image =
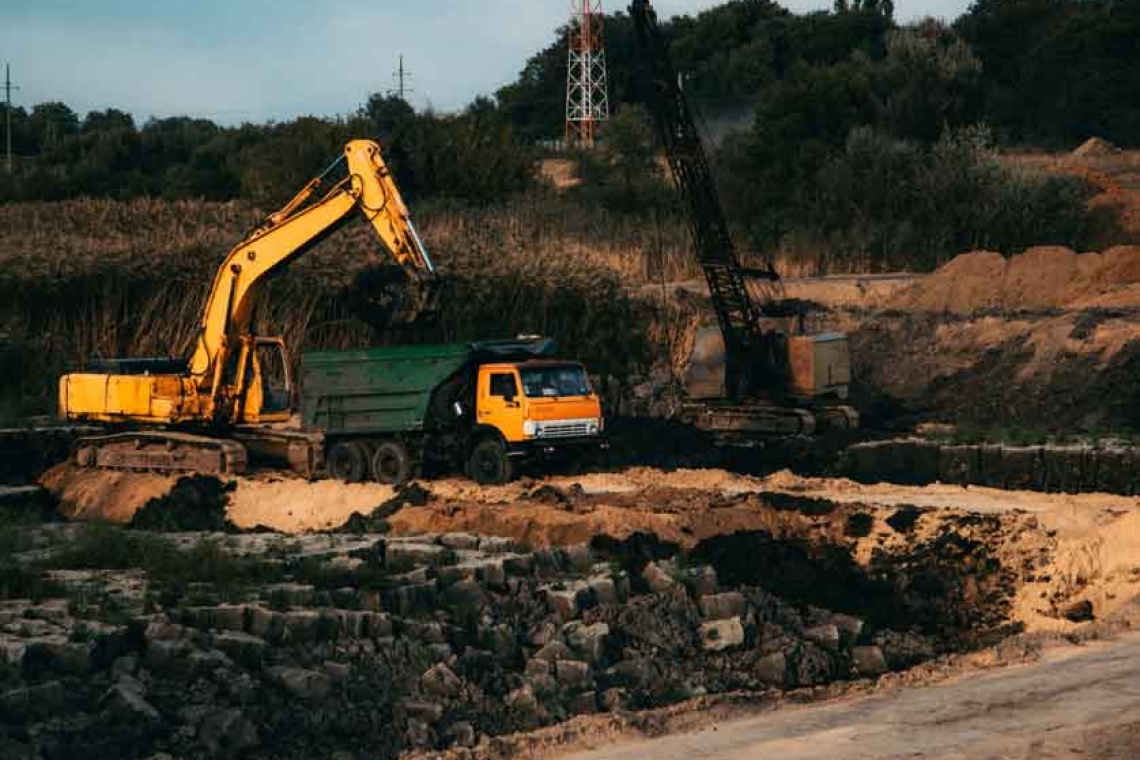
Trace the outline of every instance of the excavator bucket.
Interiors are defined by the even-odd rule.
[[[390,329],[425,326],[432,323],[438,315],[441,286],[441,279],[436,275],[411,272],[400,267],[384,265],[362,270],[357,276],[346,294],[351,309],[358,318],[378,329]]]

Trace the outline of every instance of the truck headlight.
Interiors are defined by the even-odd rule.
[[[598,434],[599,430],[599,422],[595,420],[587,423],[587,434],[592,435]]]
[[[526,420],[523,424],[523,432],[525,436],[532,437],[538,435],[539,431],[538,424],[532,420]]]

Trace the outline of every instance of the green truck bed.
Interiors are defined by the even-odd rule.
[[[303,355],[301,365],[301,413],[305,429],[339,433],[398,433],[422,430],[433,391],[471,359],[478,347],[474,344],[455,344],[389,347],[349,351],[310,352]]]

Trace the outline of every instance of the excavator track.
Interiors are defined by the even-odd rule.
[[[815,416],[819,432],[842,430],[857,430],[860,426],[861,419],[859,413],[854,407],[847,405],[811,407],[811,412]]]
[[[681,418],[699,429],[712,433],[717,439],[727,443],[757,439],[765,437],[810,436],[816,432],[817,422],[814,414],[806,409],[763,404],[736,406],[722,405],[688,404],[682,411]]]
[[[247,453],[243,445],[234,441],[190,434],[164,431],[135,431],[102,436],[85,437],[78,440],[75,447],[75,461],[78,466],[103,469],[176,473],[237,474],[246,471]]]

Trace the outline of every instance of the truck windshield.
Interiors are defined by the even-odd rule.
[[[591,391],[589,381],[584,368],[579,365],[561,365],[536,368],[521,368],[520,373],[526,396],[531,398],[542,397],[581,396],[589,395]]]

